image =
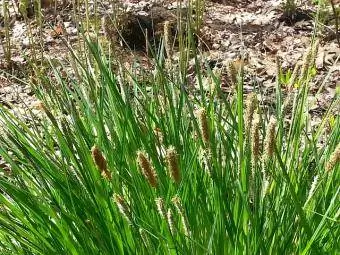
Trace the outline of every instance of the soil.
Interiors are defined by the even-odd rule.
[[[317,112],[322,112],[336,95],[336,89],[339,85],[340,69],[339,55],[340,51],[335,25],[335,19],[330,6],[324,9],[323,23],[315,23],[314,19],[318,7],[309,0],[297,5],[297,10],[293,13],[284,13],[284,0],[259,0],[255,1],[243,0],[213,0],[205,1],[206,5],[202,26],[200,30],[195,32],[197,44],[203,57],[207,60],[209,67],[220,73],[222,82],[221,87],[226,91],[233,90],[228,82],[226,69],[230,62],[237,65],[241,62],[245,69],[245,93],[255,90],[262,93],[268,103],[275,97],[275,88],[276,60],[278,56],[284,72],[292,71],[296,63],[301,63],[303,55],[310,45],[316,27],[318,27],[316,35],[320,41],[318,52],[316,58],[316,75],[313,80],[309,98],[314,99],[325,77],[329,75],[326,84],[317,96],[317,104],[312,107]],[[38,25],[32,14],[32,6],[29,6],[30,17],[25,21],[15,5],[10,5],[11,63],[5,61],[4,47],[0,47],[0,104],[12,109],[20,111],[27,105],[34,108],[36,104],[36,98],[25,81],[31,79],[32,74],[28,59],[33,56],[33,49],[38,49],[39,55],[42,44],[42,56],[62,60],[67,58],[67,50],[65,44],[65,40],[75,45],[78,40],[78,24],[73,18],[73,6],[64,0],[51,7],[50,3],[56,1],[44,1],[42,33],[38,33]],[[181,6],[184,20],[187,6],[184,0],[180,4],[176,1],[159,1],[155,0],[145,1],[131,0],[121,2],[124,9],[119,17],[119,31],[111,24],[117,9],[108,1],[101,1],[96,7],[99,17],[103,17],[103,24],[100,29],[100,35],[119,46],[118,50],[127,56],[137,55],[147,63],[145,34],[154,47],[160,44],[163,34],[164,21],[169,21],[171,34],[175,37],[177,30],[177,6]],[[0,16],[0,39],[5,46],[5,37],[4,18]],[[34,37],[34,44],[29,39],[27,22],[29,23]],[[85,19],[85,6],[81,6],[79,12]],[[126,65],[131,65],[131,57],[126,57]],[[95,6],[90,3],[90,10],[94,10]],[[176,43],[173,53],[176,59]],[[23,79],[17,81],[12,75]],[[335,7],[339,9],[338,1],[333,2],[337,2]],[[37,42],[42,41],[39,49]],[[120,38],[121,34],[124,38],[124,43]]]

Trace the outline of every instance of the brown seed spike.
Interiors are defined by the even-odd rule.
[[[113,179],[112,178],[111,172],[107,169],[107,162],[106,160],[97,146],[93,146],[91,150],[92,154],[92,157],[96,165],[100,171],[102,177],[107,179],[109,180]]]
[[[246,105],[245,122],[245,126],[246,132],[248,135],[251,129],[253,118],[253,116],[257,107],[257,95],[254,93],[250,93],[247,97],[246,101]]]
[[[142,173],[152,187],[156,188],[158,183],[157,179],[157,175],[151,164],[151,163],[147,157],[146,153],[142,151],[139,151],[137,154],[137,161]]]
[[[276,123],[277,123],[275,118],[272,117],[270,120],[267,130],[266,134],[265,143],[265,152],[264,156],[268,159],[272,157],[274,152],[275,141],[275,137]]]
[[[95,145],[94,145],[91,150],[92,154],[92,157],[95,163],[101,172],[106,171],[107,171],[107,163],[101,152],[97,146]]]
[[[208,123],[206,110],[203,108],[198,111],[198,118],[202,135],[202,139],[204,143],[206,146],[208,145],[210,141],[209,132],[209,127]]]
[[[175,148],[172,146],[171,146],[167,149],[166,154],[167,165],[169,170],[170,176],[175,183],[179,183],[181,179],[181,175],[179,165],[178,159],[178,155]]]

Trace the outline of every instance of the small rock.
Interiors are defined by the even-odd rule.
[[[219,49],[221,45],[216,43],[215,42],[212,46],[213,49]]]
[[[22,42],[22,48],[24,49],[29,47],[30,46],[30,42],[29,37],[28,39],[27,37],[23,39]]]

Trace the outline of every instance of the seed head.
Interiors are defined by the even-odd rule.
[[[143,242],[146,248],[148,248],[150,246],[150,242],[148,237],[147,234],[147,233],[144,229],[140,228],[139,227],[139,232]]]
[[[288,86],[288,90],[291,91],[294,87],[295,83],[297,79],[298,74],[301,66],[301,64],[296,64],[294,68],[291,76],[289,82]]]
[[[246,103],[246,108],[245,121],[245,125],[246,133],[249,134],[252,124],[253,116],[257,106],[257,97],[255,93],[251,93],[247,96]]]
[[[312,47],[311,58],[311,65],[314,66],[315,64],[315,62],[317,57],[318,51],[319,50],[320,40],[318,39],[317,38]]]
[[[175,148],[172,146],[171,146],[167,149],[166,153],[166,157],[167,165],[171,179],[176,183],[179,183],[181,179],[181,175],[179,165],[178,159],[178,155]]]
[[[172,55],[171,44],[171,40],[169,30],[170,32],[170,23],[169,21],[165,21],[164,24],[164,41],[165,49],[167,56],[168,59],[171,59]]]
[[[210,149],[209,148],[203,149],[201,148],[199,152],[199,160],[202,165],[202,167],[211,178],[212,175],[212,169],[211,164],[212,154]]]
[[[97,146],[95,145],[94,145],[91,150],[92,154],[92,157],[95,163],[101,172],[107,170],[107,164],[106,160],[103,156],[101,152]]]
[[[184,210],[180,197],[177,195],[173,197],[172,200],[172,201],[176,208],[179,212],[184,212]]]
[[[262,190],[262,199],[265,197],[268,191],[269,185],[270,185],[269,180],[270,179],[267,178],[263,179]]]
[[[231,82],[233,86],[237,84],[238,69],[237,71],[236,68],[233,62],[229,62],[227,68],[228,75]]]
[[[166,211],[164,202],[163,198],[159,197],[160,198],[156,198],[155,200],[158,212],[160,214],[161,218],[166,219]]]
[[[340,162],[340,143],[339,143],[334,151],[331,155],[328,162],[327,161],[326,167],[326,171],[328,172],[332,170],[335,166],[337,164]]]
[[[172,200],[172,201],[174,205],[177,210],[177,211],[181,218],[182,224],[183,229],[186,236],[191,236],[191,233],[188,221],[184,208],[180,199],[179,196],[176,195]]]
[[[95,145],[91,148],[92,157],[96,165],[100,171],[101,175],[105,178],[111,180],[112,178],[110,171],[108,171],[107,166],[107,162],[103,155],[102,154],[99,148]]]
[[[310,188],[307,199],[307,202],[311,199],[315,191],[317,184],[319,176],[317,175],[316,175],[313,180],[312,185],[311,183],[311,188]]]
[[[252,140],[251,149],[252,155],[253,165],[255,165],[258,159],[260,151],[260,147],[259,142],[260,144],[259,137],[259,130],[260,122],[258,114],[256,114],[254,118],[252,127],[251,132],[251,136]]]
[[[171,208],[169,208],[166,215],[167,217],[167,221],[172,235],[176,234],[175,233],[175,227],[173,215]]]
[[[208,123],[206,110],[204,108],[200,108],[202,109],[198,110],[198,118],[200,126],[200,130],[202,134],[202,139],[205,145],[207,146],[209,143],[210,142],[209,127]]]
[[[271,117],[267,130],[266,134],[265,143],[265,154],[264,154],[267,159],[271,158],[273,155],[275,143],[275,135],[276,123],[276,119],[272,117]]]
[[[268,176],[267,175],[266,165],[264,161],[261,162],[262,166],[261,168],[262,176],[262,185],[261,198],[263,199],[266,195],[270,184],[270,180]]]
[[[309,69],[312,56],[312,47],[310,47],[305,53],[303,57],[302,67],[301,70],[301,74],[300,72],[301,77],[305,77],[308,73],[308,69]]]
[[[119,210],[122,215],[127,221],[130,225],[132,221],[132,219],[130,209],[124,198],[120,195],[116,193],[114,193],[113,197],[114,201],[116,204]]]
[[[148,29],[146,28],[144,32],[145,36],[145,44],[146,56],[149,56],[149,46],[150,48],[149,44],[149,40]]]
[[[146,153],[143,151],[139,151],[137,154],[137,161],[142,173],[152,187],[156,188],[158,183],[157,176],[157,175],[150,161],[147,157]]]
[[[106,179],[111,180],[112,179],[112,175],[110,171],[106,170],[101,172],[101,176]]]
[[[164,140],[164,136],[160,128],[157,127],[153,129],[155,136],[159,143],[162,144]]]
[[[256,168],[256,164],[258,160],[260,151],[260,147],[259,142],[260,144],[259,137],[259,130],[260,122],[258,114],[255,114],[254,117],[251,130],[251,152],[252,156],[251,161],[252,166],[251,168],[251,172],[249,176],[249,196],[250,202],[254,202],[255,192],[255,188]]]
[[[275,58],[276,70],[276,80],[278,84],[280,80],[281,68],[281,60],[279,56],[280,55],[277,55],[275,56],[276,60]]]

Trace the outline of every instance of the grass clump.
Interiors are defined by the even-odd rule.
[[[139,81],[128,69],[121,68],[124,75],[113,73],[109,63],[97,42],[88,41],[89,54],[85,60],[72,51],[73,67],[78,78],[64,79],[54,67],[54,78],[41,77],[40,85],[35,85],[36,94],[43,102],[44,120],[27,124],[3,107],[0,110],[1,134],[0,141],[0,154],[10,166],[12,173],[0,176],[0,250],[2,254],[303,254],[334,254],[337,249],[339,230],[338,224],[339,206],[336,202],[339,196],[339,117],[332,118],[335,124],[329,132],[325,131],[326,124],[339,100],[335,97],[317,129],[311,126],[307,97],[310,80],[309,64],[302,74],[294,79],[298,84],[293,100],[292,111],[289,115],[278,107],[271,109],[258,105],[256,91],[245,101],[243,97],[243,70],[235,74],[235,92],[226,99],[220,88],[220,84],[210,71],[210,78],[215,84],[213,93],[207,94],[202,90],[191,91],[185,86],[179,70],[167,72],[162,66],[163,58],[160,53],[147,84]],[[202,82],[202,73],[196,60],[197,80]],[[282,91],[277,87],[278,105],[282,105]]]

